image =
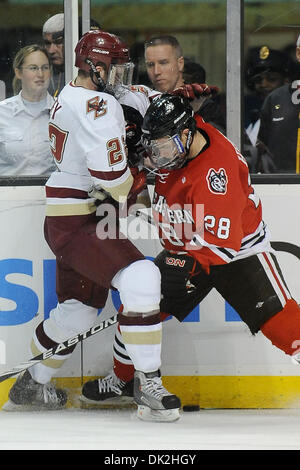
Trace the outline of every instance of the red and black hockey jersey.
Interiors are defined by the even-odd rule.
[[[170,171],[162,169],[156,177],[155,189],[153,199],[153,214],[157,224],[161,241],[166,249],[177,252],[187,252],[201,263],[206,268],[211,265],[223,264],[264,251],[272,251],[266,226],[262,219],[262,206],[259,198],[255,193],[250,181],[250,177],[246,160],[230,141],[214,127],[204,122],[201,117],[196,116],[197,125],[203,132],[209,143],[204,150],[195,158],[189,161],[183,168]]]

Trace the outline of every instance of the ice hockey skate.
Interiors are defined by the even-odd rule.
[[[52,384],[41,384],[33,380],[28,370],[26,370],[23,374],[18,377],[15,383],[9,392],[9,399],[1,409],[5,411],[22,411],[45,410],[56,410],[64,408],[67,402],[67,395],[65,391],[60,389],[56,389]]]
[[[111,406],[124,407],[136,406],[133,397],[133,380],[126,382],[120,379],[112,372],[104,378],[86,382],[83,386],[80,399],[83,405],[97,405],[101,407]]]
[[[134,398],[138,406],[137,416],[142,420],[146,421],[169,422],[177,420],[180,418],[179,410],[181,406],[181,400],[175,395],[171,394],[163,387],[159,371],[148,373],[144,373],[140,371],[136,371],[134,377]]]

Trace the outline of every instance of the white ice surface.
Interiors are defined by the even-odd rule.
[[[152,423],[140,421],[136,416],[135,410],[90,410],[69,409],[61,411],[39,412],[0,412],[0,450],[129,450],[209,450],[213,449],[224,450],[300,450],[300,410],[285,409],[273,410],[202,410],[198,412],[182,413],[181,419],[173,423]]]

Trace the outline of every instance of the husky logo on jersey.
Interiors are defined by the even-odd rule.
[[[227,190],[227,185],[228,179],[226,173],[226,171],[222,168],[218,170],[218,171],[214,169],[210,169],[207,175],[206,179],[208,183],[208,187],[211,192],[219,194],[226,194]]]
[[[108,101],[103,100],[102,98],[100,102],[100,96],[96,96],[87,101],[87,114],[91,112],[94,112],[94,119],[96,119],[106,114],[107,110],[106,106],[107,102]]]

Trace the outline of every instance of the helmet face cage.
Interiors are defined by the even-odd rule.
[[[87,72],[92,72],[91,62],[95,68],[95,66],[100,63],[105,64],[107,72],[107,81],[111,88],[120,84],[131,84],[131,81],[134,65],[130,60],[129,51],[126,45],[118,36],[98,30],[93,30],[84,34],[78,43],[75,49],[75,54],[76,58],[75,62],[75,66]]]
[[[153,100],[145,115],[142,129],[143,133],[142,143],[156,168],[164,168],[173,169],[182,167],[186,161],[189,151],[190,144],[196,128],[195,122],[193,118],[193,111],[188,101],[179,96],[163,94]],[[185,129],[190,129],[185,149],[181,140],[181,132]]]
[[[174,134],[176,135],[163,137],[159,139],[153,140],[149,140],[143,139],[142,143],[151,161],[156,168],[163,169],[176,169],[181,167],[185,163],[186,159],[186,151],[182,143],[179,134]]]
[[[123,64],[111,64],[108,70],[107,85],[111,86],[112,88],[116,88],[120,86],[127,86],[132,84],[132,80],[134,65],[131,61]]]

